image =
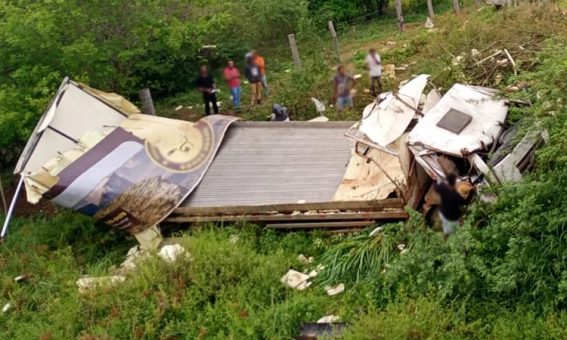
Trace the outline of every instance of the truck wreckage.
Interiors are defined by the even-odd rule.
[[[507,101],[498,97],[497,90],[455,83],[443,96],[429,83],[427,75],[419,75],[401,86],[397,91],[384,93],[365,108],[360,122],[247,122],[231,116],[215,115],[189,122],[141,114],[138,108],[118,95],[102,92],[66,78],[32,134],[15,169],[25,187],[28,201],[34,203],[46,198],[56,204],[91,216],[111,226],[134,234],[141,241],[155,233],[159,222],[178,223],[250,221],[278,229],[325,228],[336,231],[355,230],[386,220],[402,220],[407,218],[406,206],[428,213],[438,204],[431,188],[432,178],[442,178],[450,171],[456,171],[461,176],[459,189],[465,196],[477,186],[516,181],[532,166],[534,150],[548,137],[544,130],[531,130],[518,142],[516,127],[506,131]]]

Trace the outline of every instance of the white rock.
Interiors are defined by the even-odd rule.
[[[345,285],[341,283],[341,284],[338,285],[334,287],[330,287],[330,286],[325,287],[325,290],[329,296],[332,296],[337,295],[341,293],[345,290]]]
[[[14,278],[15,283],[16,282],[22,282],[28,280],[30,277],[27,275],[20,275]]]
[[[305,289],[311,285],[311,282],[308,283],[309,275],[307,275],[292,269],[290,269],[280,280],[283,284],[287,286],[301,291]]]
[[[475,49],[471,49],[471,56],[474,58],[476,58],[480,56],[481,54],[479,50]]]
[[[397,246],[398,250],[402,251],[403,250],[407,247],[406,246],[405,244],[398,244]]]
[[[429,29],[434,28],[434,26],[433,22],[430,17],[427,17],[425,24],[425,27]]]
[[[190,257],[189,256],[184,248],[178,244],[173,244],[175,245],[167,245],[162,247],[159,252],[158,255],[160,257],[166,262],[171,263],[177,261],[178,257],[182,255],[186,254],[186,257]]]
[[[305,255],[301,254],[299,255],[298,256],[298,261],[303,264],[308,264],[313,263],[314,259],[313,257],[306,257]]]
[[[361,78],[363,76],[360,74],[355,74],[353,78],[357,80]]]
[[[297,204],[305,204],[306,202],[306,200],[299,200],[298,199]]]
[[[173,110],[177,111],[181,110],[183,107],[183,105],[180,105],[178,106]]]
[[[232,244],[236,244],[239,240],[239,236],[236,234],[232,234],[229,238],[229,242]]]
[[[339,321],[340,321],[340,317],[335,315],[328,315],[321,318],[316,322],[319,323],[335,323]]]
[[[7,312],[9,312],[7,311],[11,308],[11,304],[10,303],[6,303],[2,309],[1,311],[3,314]]]
[[[75,282],[78,287],[79,293],[83,294],[98,287],[105,287],[114,286],[125,281],[127,277],[120,275],[113,275],[115,276],[92,277],[85,277],[80,279]]]

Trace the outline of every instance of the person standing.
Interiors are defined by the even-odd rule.
[[[234,108],[237,112],[240,111],[240,99],[241,93],[240,74],[237,68],[236,68],[233,60],[229,60],[227,66],[224,70],[224,76],[230,89],[231,94]]]
[[[352,88],[356,85],[356,80],[351,76],[347,74],[343,65],[339,65],[337,68],[337,74],[334,79],[333,84],[334,84],[333,91],[333,101],[336,101],[337,110],[342,111],[347,107],[352,108],[353,106],[353,101],[351,93]]]
[[[446,177],[446,182],[441,182],[438,180],[433,184],[434,188],[439,194],[441,199],[440,216],[442,223],[444,236],[446,240],[455,230],[459,223],[459,220],[462,214],[460,207],[468,202],[459,194],[456,188],[456,183],[457,175],[454,173],[449,173]]]
[[[215,114],[219,113],[216,96],[216,89],[214,80],[212,76],[208,72],[208,67],[204,65],[200,67],[199,76],[196,81],[196,85],[198,90],[203,94],[203,99],[205,107],[205,114],[210,116],[210,109],[211,103]]]
[[[258,66],[255,62],[253,55],[247,57],[247,62],[244,73],[251,86],[251,105],[260,104],[262,96],[262,84],[261,86],[262,76],[260,70]]]
[[[376,51],[374,48],[371,48],[365,60],[366,67],[369,71],[370,83],[370,91],[371,95],[375,97],[379,95],[382,91],[382,67],[380,55]],[[378,91],[376,91],[376,83],[378,88]]]
[[[265,63],[265,59],[254,50],[252,51],[251,51],[254,61],[259,68],[262,79],[261,81],[262,85],[265,95],[268,95],[269,90],[268,87],[266,74]]]

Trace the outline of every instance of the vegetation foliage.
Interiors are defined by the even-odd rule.
[[[71,213],[15,220],[9,240],[0,246],[0,306],[9,301],[13,307],[0,317],[0,338],[16,338],[290,338],[296,335],[300,323],[334,313],[349,323],[345,339],[406,338],[567,338],[567,295],[566,190],[567,98],[567,49],[564,13],[555,6],[524,6],[496,13],[487,8],[459,16],[443,15],[436,19],[437,31],[426,31],[416,27],[403,36],[387,36],[374,30],[382,24],[371,24],[345,33],[342,56],[352,71],[361,69],[357,61],[370,42],[383,48],[383,59],[409,66],[400,77],[419,72],[431,72],[435,83],[445,88],[456,81],[488,84],[505,90],[508,85],[526,82],[525,90],[507,94],[530,102],[534,105],[512,113],[525,119],[528,125],[540,124],[548,129],[551,140],[537,153],[536,170],[518,184],[495,188],[499,200],[493,205],[477,202],[471,207],[464,225],[446,242],[415,213],[407,224],[386,225],[372,237],[368,230],[353,236],[332,236],[298,233],[280,234],[255,227],[201,227],[179,238],[192,257],[168,266],[155,259],[144,264],[139,271],[118,287],[102,289],[81,296],[73,283],[82,275],[109,275],[112,264],[117,265],[135,240]],[[64,68],[46,77],[37,65],[27,60],[26,72],[6,67],[11,80],[0,86],[0,102],[12,101],[16,115],[35,105],[39,106]],[[294,88],[306,95],[324,96],[330,70],[327,50],[305,58],[305,72],[274,70],[276,94],[292,102]],[[494,72],[482,75],[469,53],[473,47],[488,56],[492,48],[505,48],[518,52],[519,44],[527,51],[517,58],[522,71],[515,77],[510,67],[498,69],[503,79],[497,83]],[[320,264],[326,267],[310,287],[301,292],[284,287],[278,280],[289,268],[307,271]],[[325,295],[324,286],[344,282],[345,293],[332,297]],[[6,46],[6,30],[0,30],[0,45],[16,51],[19,39]],[[297,259],[298,253],[316,257],[314,265],[304,265]],[[23,273],[32,276],[26,284],[15,283],[12,278]],[[17,2],[8,2],[9,11],[18,11]],[[120,86],[134,86],[129,75]],[[462,63],[453,64],[454,57],[464,54]],[[8,95],[20,82],[22,91]],[[47,6],[54,2],[40,2],[38,6]],[[249,113],[262,118],[261,111]],[[212,1],[202,8],[214,8]],[[83,79],[92,81],[87,71]],[[32,40],[40,46],[43,39]],[[236,233],[238,242],[230,241]],[[0,9],[3,19],[7,10]]]

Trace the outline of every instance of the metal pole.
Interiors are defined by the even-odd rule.
[[[24,177],[22,176],[21,176],[16,189],[6,216],[0,235],[0,239],[4,238],[8,230],[8,226],[16,204],[18,196],[24,181]]]
[[[2,184],[1,175],[0,178],[0,194],[2,201],[4,213],[7,214],[7,204],[3,188]]]

